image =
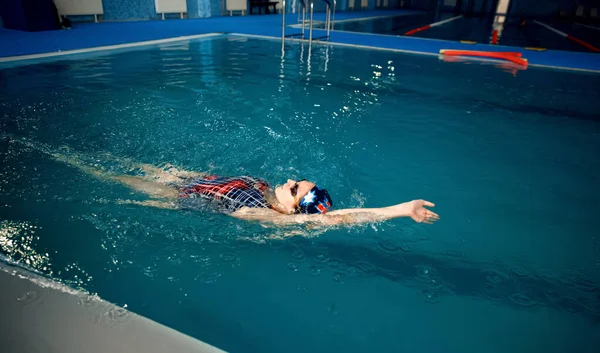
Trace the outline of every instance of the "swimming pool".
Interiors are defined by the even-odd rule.
[[[594,205],[599,196],[598,75],[530,68],[513,75],[491,64],[444,63],[433,57],[341,47],[287,43],[282,55],[280,42],[237,36],[220,37],[40,62],[1,70],[1,220],[0,244],[3,254],[51,276],[231,352],[429,351],[470,352],[593,351],[600,312],[600,241],[597,236]],[[115,200],[145,199],[122,186],[100,180],[47,156],[50,152],[85,165],[135,173],[130,161],[156,164],[172,163],[188,169],[227,175],[249,173],[279,184],[289,177],[314,179],[329,189],[336,207],[384,206],[416,198],[432,199],[443,220],[430,227],[403,220],[325,232],[305,231],[306,235],[274,240],[289,231],[266,228],[211,212],[171,211],[119,204]]]
[[[432,23],[449,19],[457,15],[453,13],[441,13],[426,12],[415,14],[406,14],[399,16],[380,17],[368,19],[338,21],[334,25],[334,30],[367,33],[402,36],[409,31]],[[519,18],[509,18],[504,27],[499,43],[504,46],[531,47],[582,52],[591,52],[590,50],[574,42],[560,36],[528,20],[522,26]],[[442,25],[413,34],[413,37],[445,40],[452,41],[471,41],[486,44],[490,44],[493,23],[494,17],[469,17],[465,16]],[[600,41],[595,30],[569,23],[543,20],[542,21],[564,32],[572,35],[596,47],[600,47]],[[319,28],[325,28],[325,24],[321,23],[315,26]]]

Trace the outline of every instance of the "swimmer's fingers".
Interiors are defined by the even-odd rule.
[[[433,220],[439,220],[440,218],[438,214],[429,210],[427,210],[426,215],[429,218]]]
[[[435,204],[429,201],[423,200],[423,205],[426,206],[431,207],[435,207]]]
[[[428,224],[432,224],[440,219],[439,215],[434,212],[430,211],[431,210],[426,210],[424,223]]]

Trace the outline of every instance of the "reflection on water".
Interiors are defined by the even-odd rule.
[[[0,248],[4,254],[8,256],[12,261],[22,263],[27,266],[45,272],[50,271],[48,274],[52,275],[50,268],[50,258],[48,253],[40,254],[35,250],[35,242],[40,238],[35,234],[39,228],[27,222],[5,221],[0,222]]]
[[[56,269],[51,262],[51,257],[48,252],[42,253],[37,249],[40,238],[37,234],[41,228],[28,222],[5,221],[0,222],[0,254],[7,257],[0,256],[0,260],[9,261],[23,266],[54,278],[60,282],[82,290],[87,290],[88,284],[92,282],[93,278],[75,262],[67,265],[63,268]],[[31,299],[31,294],[26,294],[22,300],[27,301]]]

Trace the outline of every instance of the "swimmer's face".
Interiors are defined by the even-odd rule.
[[[280,186],[275,189],[275,194],[280,204],[281,204],[290,212],[295,210],[299,202],[315,185],[314,183],[303,180],[299,181],[288,179],[286,183]]]

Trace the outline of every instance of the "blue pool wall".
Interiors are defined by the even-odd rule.
[[[129,0],[125,1],[121,0],[103,0],[103,4],[104,18],[108,20],[146,19],[150,19],[156,17],[155,5],[153,0]]]
[[[156,14],[154,0],[103,0],[104,20],[122,20],[145,19],[156,19],[160,16]],[[220,0],[186,0],[187,10],[187,15],[191,18],[203,18],[221,15],[221,4]]]
[[[219,13],[214,14],[214,9],[213,9],[215,1],[207,0],[187,0],[186,4],[188,9],[187,16],[190,18],[204,18],[214,16],[218,16]],[[220,4],[217,0],[218,12],[220,12]]]

